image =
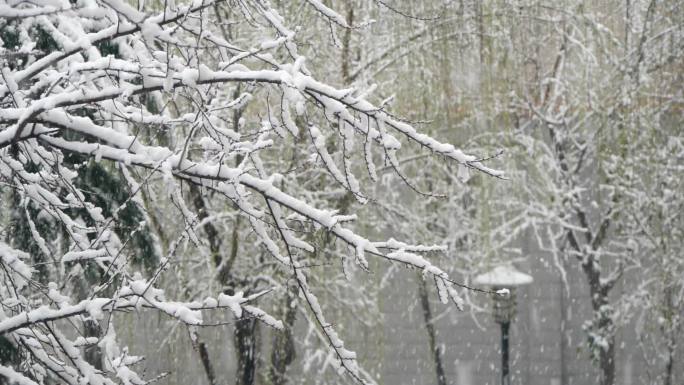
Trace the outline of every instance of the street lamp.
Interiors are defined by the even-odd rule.
[[[486,273],[480,275],[475,278],[474,283],[478,285],[487,286],[491,287],[497,293],[493,297],[493,314],[495,322],[500,324],[501,330],[501,344],[502,358],[501,385],[510,385],[509,372],[509,327],[516,313],[515,287],[529,284],[533,282],[533,277],[517,270],[511,265],[501,265]]]

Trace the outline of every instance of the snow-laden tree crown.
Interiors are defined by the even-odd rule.
[[[440,300],[462,306],[455,281],[423,256],[444,247],[412,245],[393,240],[375,240],[366,238],[349,203],[339,204],[326,193],[364,204],[380,198],[369,196],[364,187],[378,180],[378,167],[395,172],[412,188],[423,191],[403,173],[398,156],[403,147],[422,148],[440,160],[495,177],[503,176],[476,157],[415,129],[413,125],[389,112],[386,102],[373,101],[372,90],[340,88],[316,77],[299,51],[301,27],[292,27],[269,2],[260,0],[225,1],[217,0],[130,2],[118,0],[10,0],[0,4],[0,178],[1,208],[0,233],[1,292],[0,331],[17,352],[16,365],[0,365],[0,374],[22,384],[64,383],[69,384],[142,384],[155,379],[155,374],[142,374],[141,358],[119,346],[113,320],[123,312],[163,313],[188,326],[194,342],[201,346],[196,329],[227,310],[237,319],[255,319],[275,329],[289,328],[254,304],[291,283],[341,371],[360,383],[374,382],[357,364],[355,353],[348,349],[323,311],[315,292],[323,280],[311,278],[320,248],[336,249],[335,258],[368,270],[370,257],[419,268],[435,283]],[[188,262],[188,255],[202,257],[198,265],[210,265],[215,279],[189,287],[175,270]],[[332,26],[350,28],[343,17],[316,0],[305,5]],[[173,297],[159,287],[161,281],[173,282]],[[340,267],[334,262],[316,270],[316,274]],[[259,268],[237,273],[238,264]],[[237,237],[245,239],[238,249]]]

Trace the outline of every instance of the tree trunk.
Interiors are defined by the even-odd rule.
[[[666,385],[673,385],[673,380],[674,352],[671,345],[669,343],[668,346],[668,355],[666,363],[666,375],[663,384]]]
[[[96,345],[92,345],[84,348],[84,359],[96,369],[101,370],[103,369],[102,362],[102,352],[100,347]],[[95,337],[100,338],[101,334],[101,329],[99,324],[97,320],[91,319],[86,319],[83,323],[83,336],[87,338],[88,337]]]
[[[569,293],[562,278],[559,279],[560,293],[560,312],[561,316],[560,329],[561,332],[560,337],[560,385],[569,385],[566,353],[566,349],[569,345],[567,332],[568,314],[567,307],[570,302],[566,297]],[[565,260],[563,260],[563,267],[565,270]]]
[[[286,374],[288,367],[294,360],[296,353],[292,331],[295,322],[296,310],[296,306],[292,306],[292,302],[297,300],[298,287],[294,286],[289,288],[285,296],[282,309],[283,314],[281,318],[284,322],[284,330],[274,334],[273,347],[271,358],[271,362],[270,377],[272,385],[285,385],[288,381]]]
[[[209,385],[216,385],[215,377],[215,373],[209,357],[208,351],[207,347],[205,343],[200,341],[198,344],[198,350],[203,367],[208,380]]]
[[[239,248],[239,240],[240,216],[237,216],[232,230],[229,254],[225,256],[222,236],[218,229],[209,221],[202,227],[206,233],[212,260],[218,270],[216,279],[231,296],[235,285],[245,286],[250,283],[232,275],[232,268],[236,260]],[[233,339],[236,352],[237,362],[236,385],[251,385],[255,383],[255,370],[257,365],[258,337],[258,325],[254,319],[244,319],[236,321]],[[198,185],[191,184],[189,190],[193,204],[198,213],[198,217],[200,221],[207,219],[209,215],[206,202]],[[209,384],[215,384],[215,378],[210,358],[204,342],[198,340],[199,353]],[[242,110],[234,110],[232,118],[232,125],[235,132],[239,132],[239,121],[242,115]],[[233,93],[233,98],[239,98],[241,87],[237,86]],[[237,156],[234,165],[239,165],[243,157]]]
[[[614,339],[610,337],[608,344],[608,349],[602,349],[600,356],[601,378],[600,385],[615,385],[615,363],[614,358],[615,354],[614,345]]]
[[[437,385],[446,385],[447,383],[442,361],[441,352],[438,346],[436,346],[436,338],[434,325],[432,319],[431,310],[425,281],[422,276],[422,273],[417,273],[419,284],[419,295],[423,312],[425,327],[427,331],[430,351],[435,366],[436,382]]]
[[[351,60],[351,28],[347,28],[344,32],[342,43],[341,73],[343,86],[351,82],[350,76]],[[351,27],[354,19],[354,7],[353,0],[347,0],[346,5],[346,13],[345,17],[347,24]]]
[[[257,363],[258,337],[258,328],[257,321],[253,319],[242,319],[235,323],[234,338],[234,343],[236,348],[237,364],[235,385],[250,385],[255,383],[255,376]]]
[[[590,256],[582,266],[589,283],[592,306],[594,314],[598,314],[597,327],[596,332],[605,339],[605,346],[600,345],[599,362],[600,372],[600,385],[615,385],[615,346],[614,329],[615,327],[610,310],[605,308],[609,302],[609,293],[610,287],[602,284],[600,279],[601,273],[596,261]]]

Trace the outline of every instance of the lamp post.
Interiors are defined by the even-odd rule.
[[[515,287],[529,284],[533,282],[532,277],[517,270],[511,265],[501,265],[486,273],[480,275],[475,278],[474,283],[478,285],[488,286],[495,290],[498,295],[493,296],[493,311],[494,321],[500,324],[501,330],[501,350],[502,354],[501,375],[501,385],[510,385],[509,370],[509,330],[510,324],[515,317],[516,309]]]

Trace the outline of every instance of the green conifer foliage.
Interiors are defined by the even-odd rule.
[[[115,217],[118,226],[114,228],[117,235],[127,246],[124,252],[132,262],[146,269],[151,269],[158,261],[159,257],[150,228],[145,222],[144,209],[130,199],[131,193],[121,171],[107,163],[89,160],[84,156],[71,153],[64,153],[64,163],[71,168],[78,165],[78,175],[74,185],[83,192],[87,201],[102,209],[102,215],[106,218]],[[23,201],[15,190],[8,194],[12,204],[6,237],[9,244],[30,254],[36,280],[45,285],[53,279],[58,267],[59,257],[69,250],[70,239],[58,220],[42,213],[31,200]],[[25,67],[32,55],[35,60],[59,48],[55,40],[40,26],[30,29],[35,46],[30,54],[20,53],[20,35],[12,21],[0,22],[0,38],[4,47],[11,50],[12,54],[6,64],[12,70]],[[66,263],[67,270],[79,263],[83,279],[75,283],[75,290],[79,298],[90,296],[91,284],[98,284],[105,278],[102,269],[92,260]],[[20,351],[13,342],[4,337],[0,337],[0,364],[10,364],[18,362]],[[98,48],[103,56],[118,56],[118,49],[114,43],[108,41],[98,44]],[[83,333],[88,336],[98,336],[101,332],[97,321],[85,320]],[[72,218],[80,218],[88,226],[94,225],[93,220],[84,209],[71,209]],[[98,347],[86,351],[86,358],[99,369],[101,359]],[[39,246],[34,232],[40,235],[53,255],[48,256]],[[86,107],[70,113],[96,119]],[[25,167],[28,172],[40,172],[39,166],[29,160]],[[74,139],[84,136],[66,129],[62,134],[65,138]],[[70,191],[61,191],[60,196],[66,196]],[[15,156],[20,150],[13,144]],[[98,235],[93,233],[88,235],[93,238]]]

